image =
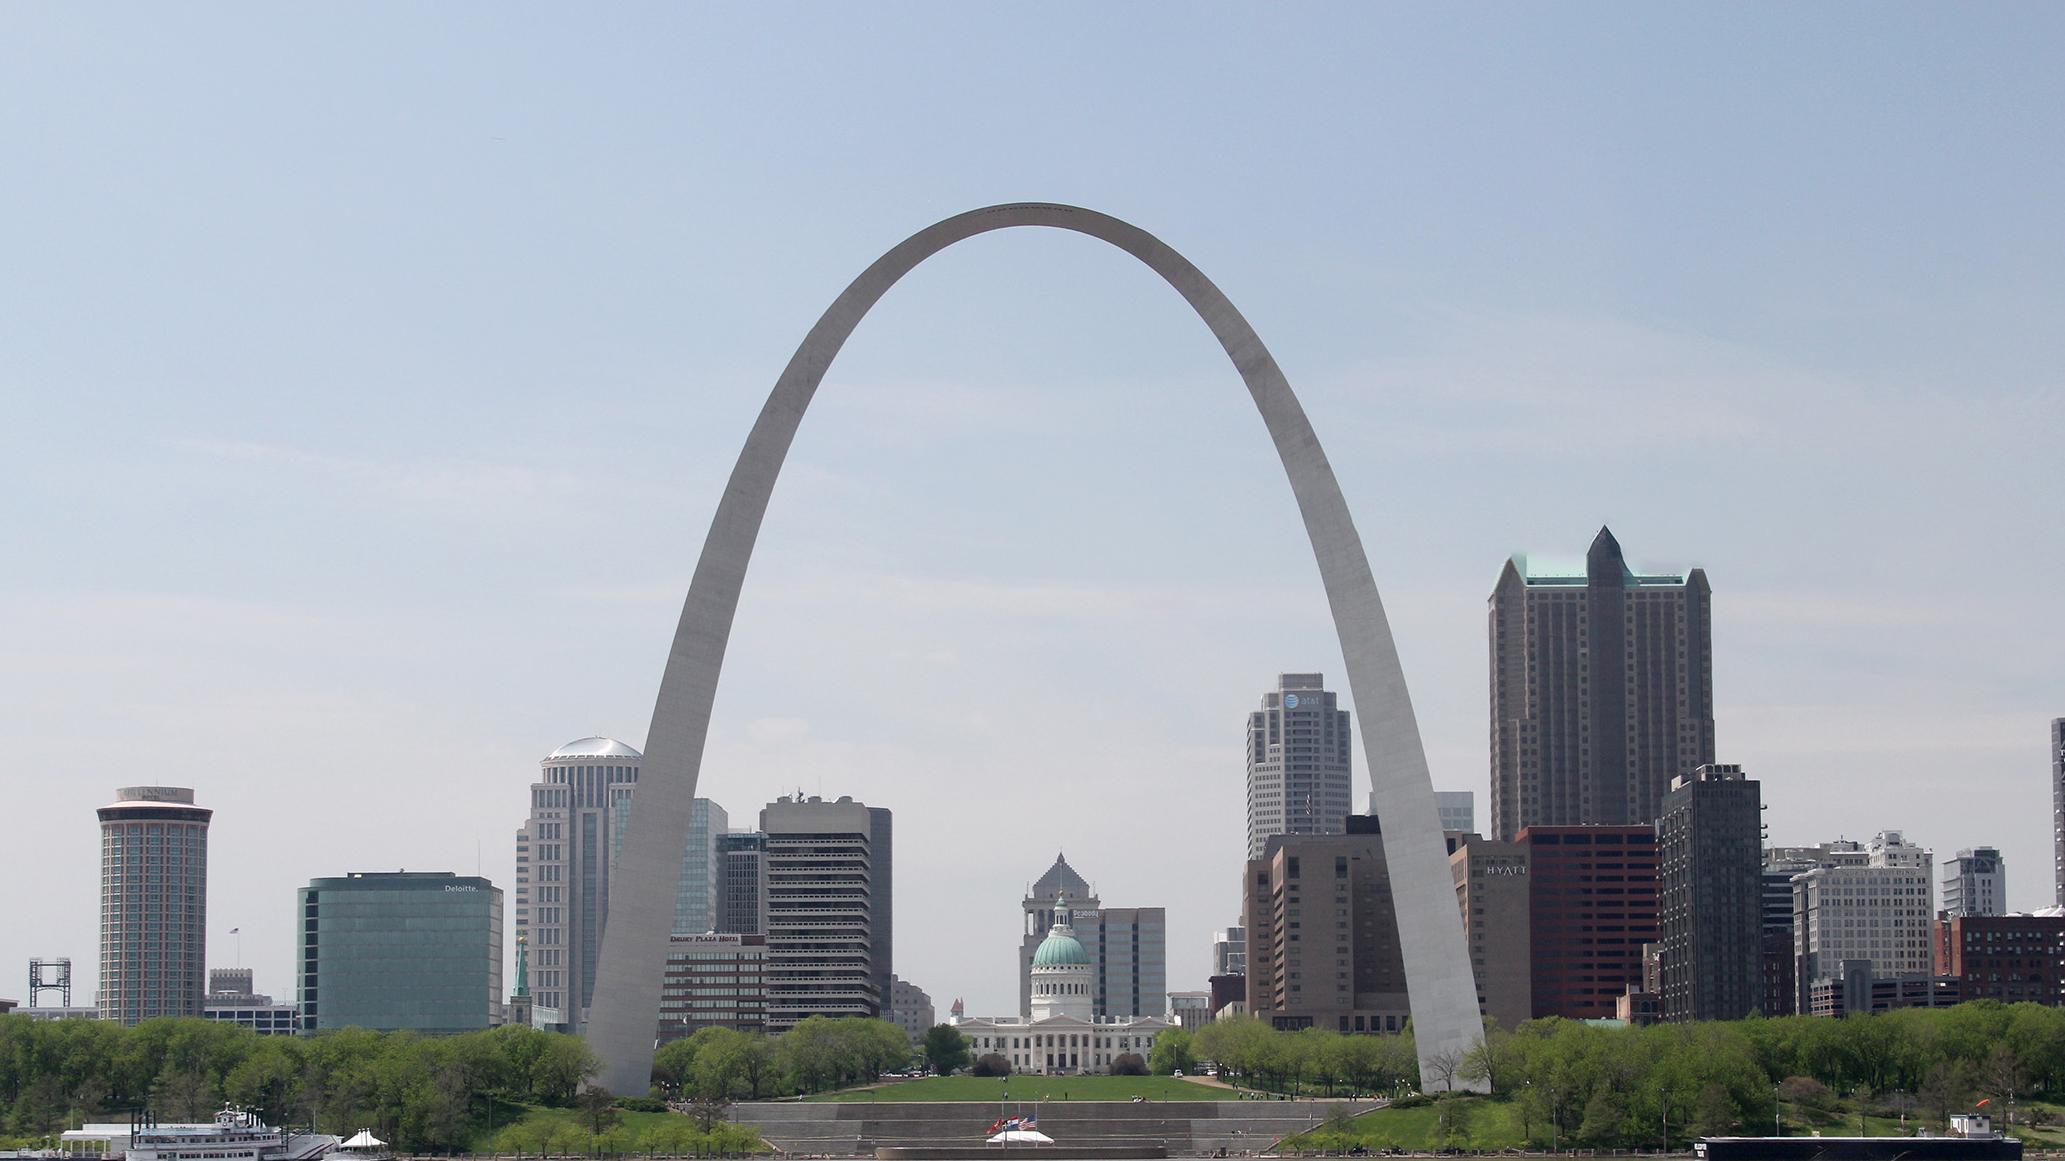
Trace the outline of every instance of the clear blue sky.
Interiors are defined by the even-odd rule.
[[[1187,253],[1248,313],[1301,393],[1342,479],[1390,606],[1440,786],[1485,792],[1485,596],[1510,551],[1574,555],[1609,521],[1639,568],[1707,567],[1716,592],[1718,754],[1764,780],[1774,839],[1795,843],[1898,827],[1938,851],[1999,843],[2017,908],[2050,903],[2046,720],[2065,713],[2059,598],[2065,289],[2059,9],[2045,6],[607,6],[39,6],[0,8],[0,446],[12,485],[0,491],[0,721],[9,737],[0,838],[15,876],[0,913],[0,969],[41,953],[94,961],[97,855],[92,810],[128,782],[190,783],[215,810],[210,958],[256,967],[261,989],[291,995],[292,890],[310,877],[370,868],[475,869],[506,883],[535,761],[561,741],[598,731],[642,742],[667,640],[722,481],[768,386],[818,311],[878,252],[934,219],[992,201],[1069,200],[1129,218]],[[1244,715],[1279,670],[1339,672],[1339,655],[1286,486],[1234,373],[1176,297],[1121,255],[1075,236],[1020,232],[976,239],[925,265],[871,315],[832,371],[777,494],[735,633],[702,788],[743,824],[781,790],[852,794],[898,812],[898,971],[983,1013],[1013,1005],[1017,896],[1061,848],[1113,904],[1169,906],[1171,986],[1202,987],[1210,930],[1236,918]]]

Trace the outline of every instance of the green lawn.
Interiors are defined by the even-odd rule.
[[[974,1102],[1093,1101],[1130,1101],[1135,1095],[1150,1100],[1231,1100],[1235,1094],[1226,1089],[1163,1076],[1131,1077],[1101,1076],[1048,1077],[1017,1075],[1006,1078],[931,1077],[807,1097],[812,1101]]]
[[[1518,1107],[1509,1101],[1492,1098],[1462,1097],[1404,1109],[1382,1108],[1353,1119],[1345,1134],[1325,1127],[1284,1140],[1282,1149],[1343,1149],[1359,1143],[1370,1149],[1396,1148],[1414,1152],[1427,1152],[1446,1146],[1490,1150],[1524,1146]],[[1445,1113],[1450,1124],[1441,1123]]]
[[[674,1112],[655,1113],[617,1110],[621,1120],[599,1136],[594,1135],[575,1109],[527,1106],[517,1123],[499,1127],[484,1140],[476,1143],[475,1151],[581,1153],[598,1149],[608,1152],[655,1152],[678,1153],[721,1151],[758,1151],[765,1148],[754,1131],[734,1125],[719,1123],[707,1135],[699,1131],[690,1117]]]

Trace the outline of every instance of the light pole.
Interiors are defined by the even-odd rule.
[[[1780,1094],[1780,1088],[1775,1083],[1773,1087],[1774,1099],[1774,1137],[1782,1137]]]
[[[1669,1149],[1668,1095],[1668,1090],[1661,1090],[1659,1095],[1662,1108],[1662,1152],[1668,1153]]]

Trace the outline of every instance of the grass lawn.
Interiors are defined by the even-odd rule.
[[[1225,1089],[1164,1076],[1129,1077],[1111,1076],[1048,1077],[1016,1075],[1007,1078],[955,1077],[931,1077],[812,1096],[811,1101],[971,1102],[1096,1101],[1130,1101],[1135,1095],[1151,1100],[1224,1100],[1234,1095]]]
[[[1359,1143],[1370,1149],[1395,1148],[1416,1152],[1432,1151],[1450,1143],[1465,1148],[1494,1150],[1524,1146],[1518,1105],[1498,1098],[1462,1097],[1404,1109],[1384,1108],[1356,1117],[1344,1135],[1325,1128],[1285,1139],[1282,1148],[1342,1149]],[[1445,1130],[1441,1120],[1445,1111],[1452,1125]]]
[[[753,1131],[734,1125],[718,1124],[708,1136],[695,1129],[692,1119],[678,1113],[617,1110],[620,1120],[600,1137],[592,1135],[576,1109],[528,1106],[521,1108],[522,1117],[513,1124],[498,1124],[494,1131],[475,1142],[475,1151],[580,1153],[596,1149],[611,1152],[664,1152],[753,1151],[764,1148]]]

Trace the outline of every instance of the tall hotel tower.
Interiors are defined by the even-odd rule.
[[[119,788],[116,802],[100,808],[102,867],[98,1015],[128,1025],[157,1016],[201,1016],[205,989],[207,839],[212,810],[196,806],[191,788],[143,786]]]
[[[1248,859],[1260,859],[1271,836],[1282,835],[1344,834],[1351,807],[1352,757],[1349,712],[1337,708],[1335,694],[1324,689],[1322,674],[1281,674],[1276,689],[1263,695],[1260,709],[1249,714],[1247,746],[1247,793]]]
[[[1673,780],[1714,761],[1710,588],[1702,569],[1683,575],[1637,575],[1628,569],[1614,535],[1603,527],[1591,545],[1583,571],[1533,568],[1523,556],[1509,559],[1490,598],[1488,612],[1491,665],[1491,819],[1494,836],[1509,839],[1529,825],[1643,825],[1657,821]]]

